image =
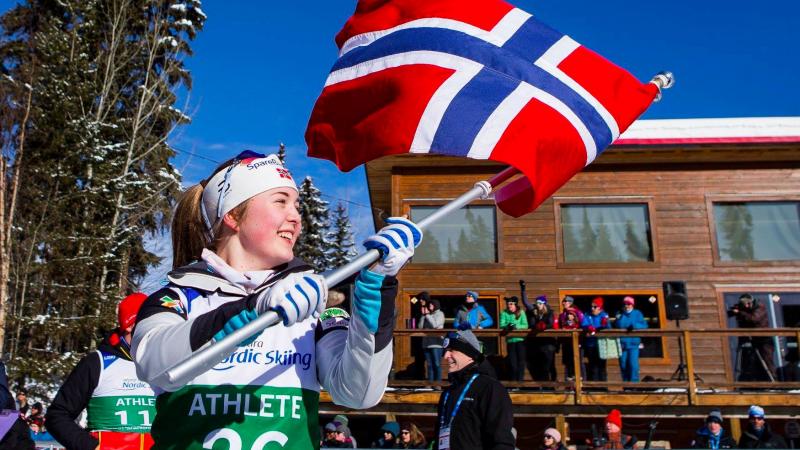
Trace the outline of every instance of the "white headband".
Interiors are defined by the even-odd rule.
[[[296,185],[290,173],[282,164],[277,156],[272,154],[265,157],[251,152],[242,152],[231,165],[215,174],[207,183],[202,193],[202,213],[205,224],[211,238],[213,239],[213,228],[225,214],[245,201],[258,194],[274,188],[285,187],[297,190]]]

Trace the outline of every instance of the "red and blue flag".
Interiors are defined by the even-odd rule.
[[[506,213],[516,217],[529,213],[608,147],[651,103],[659,91],[655,85],[642,83],[623,69],[502,0],[360,0],[356,10],[335,39],[340,52],[311,115],[306,134],[309,155],[329,159],[344,172],[378,157],[404,153],[429,153],[491,160],[512,165],[524,175],[494,193],[498,206]]]

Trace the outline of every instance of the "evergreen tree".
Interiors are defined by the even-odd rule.
[[[724,237],[725,247],[721,247],[721,259],[735,261],[745,261],[755,259],[752,233],[753,227],[753,218],[749,210],[745,204],[726,204],[723,209],[722,219],[719,221],[718,226],[721,230]]]
[[[457,257],[456,251],[453,246],[452,241],[452,240],[448,238],[447,243],[447,256],[448,254],[447,262],[458,262],[459,260]]]
[[[611,237],[608,226],[603,219],[601,215],[597,231],[597,242],[592,255],[592,261],[608,261],[612,262],[617,261],[622,261],[622,259],[619,255],[619,253],[611,241]]]
[[[295,255],[308,263],[317,271],[324,270],[328,265],[327,255],[328,251],[328,245],[325,239],[329,228],[329,216],[328,203],[320,198],[320,191],[314,185],[311,177],[306,176],[299,189],[299,197],[302,232],[294,248]]]
[[[628,220],[625,226],[625,243],[627,250],[628,260],[637,261],[649,261],[651,258],[651,249],[649,245],[641,240],[635,230],[633,222],[634,221]]]
[[[572,213],[573,209],[566,208],[562,210],[562,235],[564,255],[564,260],[567,262],[583,260],[584,253],[581,247],[581,241],[577,229],[578,224]]]
[[[580,241],[581,255],[580,260],[585,261],[594,261],[595,260],[597,242],[598,236],[592,227],[592,225],[588,217],[588,208],[582,207],[583,212],[581,229],[580,234],[581,239]]]
[[[456,248],[454,249],[455,253],[455,261],[452,262],[461,263],[472,262],[476,261],[476,250],[472,246],[470,241],[464,228],[460,228],[459,235],[457,241]]]
[[[285,145],[282,141],[279,145],[279,149],[277,155],[282,165],[286,166],[286,154]]]
[[[5,236],[13,245],[5,253],[15,270],[2,274],[9,293],[0,303],[8,312],[4,345],[18,374],[42,378],[60,375],[71,369],[75,360],[95,343],[97,331],[114,327],[116,303],[136,286],[156,258],[144,249],[143,235],[162,229],[180,185],[180,175],[168,162],[175,152],[165,141],[173,128],[190,120],[175,105],[178,87],[191,88],[191,78],[182,61],[191,51],[189,44],[206,19],[198,1],[160,1],[90,0],[68,3],[31,0],[8,11],[1,19],[0,59],[8,80],[24,80],[31,94],[29,103],[21,89],[3,100],[11,104],[29,104],[26,114],[14,114],[15,120],[1,123],[0,136],[14,136],[12,147],[4,147],[3,167],[11,162],[24,181],[15,195],[15,213]],[[10,209],[9,196],[3,194],[4,210]]]
[[[347,263],[357,255],[354,246],[353,236],[351,230],[351,223],[348,216],[347,210],[340,201],[333,213],[333,219],[331,225],[330,230],[327,234],[328,249],[326,269],[332,269],[337,268]]]
[[[495,237],[492,231],[485,221],[482,216],[473,214],[470,207],[467,207],[467,212],[471,217],[468,221],[470,228],[470,234],[473,248],[475,249],[474,259],[478,261],[495,261]]]
[[[435,233],[429,231],[425,236],[419,247],[416,248],[414,257],[414,261],[421,263],[436,262],[434,263],[443,262],[441,252],[440,243]]]

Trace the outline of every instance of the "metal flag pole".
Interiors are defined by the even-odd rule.
[[[216,342],[210,342],[155,378],[152,383],[158,386],[167,386],[184,385],[201,374],[209,370],[232,353],[240,343],[265,329],[281,322],[280,316],[272,311],[268,311],[246,325]],[[457,210],[479,198],[488,198],[493,189],[519,173],[517,169],[508,167],[488,180],[478,182],[468,191],[420,221],[417,225],[423,230],[450,213]],[[334,286],[378,260],[380,253],[373,249],[359,256],[347,264],[325,275],[327,286]],[[662,90],[670,88],[674,83],[674,78],[671,72],[660,72],[650,82],[660,90],[655,101],[660,100]]]
[[[232,353],[240,344],[251,336],[281,322],[280,316],[272,311],[268,311],[243,327],[226,336],[222,340],[209,343],[154,379],[153,384],[162,386],[169,385],[184,385],[201,374],[209,370]],[[447,204],[416,224],[423,230],[442,218],[479,198],[488,198],[493,189],[517,174],[518,170],[512,167],[508,167],[488,180],[476,182],[473,188]],[[380,256],[379,251],[373,249],[359,256],[345,265],[324,275],[326,282],[329,286],[334,286],[378,260]]]

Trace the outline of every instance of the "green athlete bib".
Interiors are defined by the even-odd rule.
[[[90,431],[105,431],[146,433],[150,431],[151,425],[155,417],[156,400],[153,391],[148,384],[137,378],[133,362],[105,352],[97,351],[100,357],[101,371],[100,378],[87,407],[87,426]]]
[[[320,383],[317,377],[315,331],[317,319],[310,318],[289,327],[278,325],[265,330],[250,344],[238,347],[228,357],[175,392],[163,392],[157,388],[156,416],[151,433],[155,443],[153,449],[188,450],[244,450],[311,449],[319,447],[318,411]],[[189,318],[203,314],[219,306],[222,302],[200,297],[194,300],[187,309]]]
[[[209,386],[191,385],[173,393],[166,393],[159,396],[157,402],[159,418],[170,417],[169,421],[159,420],[151,433],[156,445],[154,449],[268,450],[275,449],[314,449],[319,443],[318,414],[319,392],[298,388],[255,386]]]

